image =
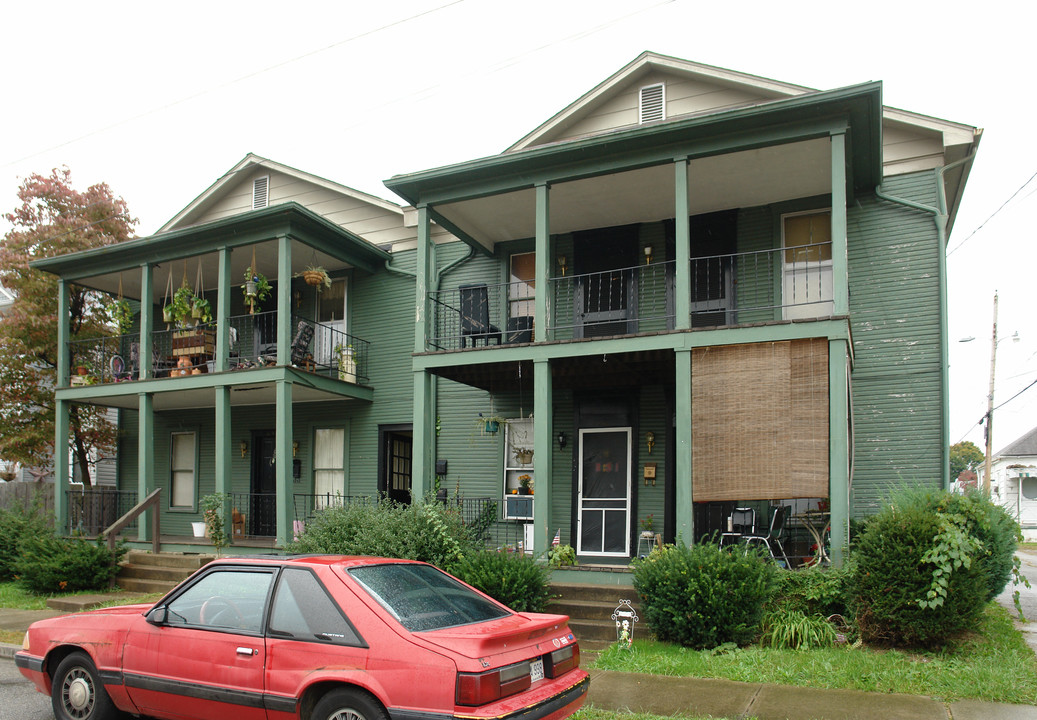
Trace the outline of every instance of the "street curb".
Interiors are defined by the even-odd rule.
[[[0,658],[10,659],[13,660],[15,653],[21,650],[21,646],[9,643],[0,643]]]

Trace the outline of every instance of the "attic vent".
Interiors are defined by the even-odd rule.
[[[253,185],[253,193],[252,208],[256,209],[268,207],[269,176],[264,176],[255,179]]]
[[[661,82],[660,84],[647,86],[640,89],[640,117],[639,122],[643,124],[649,122],[664,119],[665,115],[664,108],[665,99],[664,86]]]

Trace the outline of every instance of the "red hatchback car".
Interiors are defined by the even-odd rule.
[[[153,606],[138,605],[91,611],[32,624],[15,662],[41,693],[50,694],[57,720],[106,720],[124,713],[189,720],[429,720],[480,719],[561,720],[576,711],[586,699],[589,675],[579,668],[579,649],[564,616],[516,612],[426,563],[366,557],[302,556],[225,559],[208,564]]]

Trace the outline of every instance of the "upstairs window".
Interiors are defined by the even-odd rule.
[[[661,83],[640,88],[639,115],[639,123],[643,124],[654,121],[665,119],[665,86]]]
[[[254,179],[253,186],[252,209],[258,209],[267,207],[269,203],[269,176],[265,176]]]

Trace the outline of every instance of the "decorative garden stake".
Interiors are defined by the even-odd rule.
[[[630,649],[632,646],[634,631],[634,625],[639,619],[631,604],[631,600],[621,599],[620,604],[615,610],[611,617],[616,622],[617,641],[621,649]]]

